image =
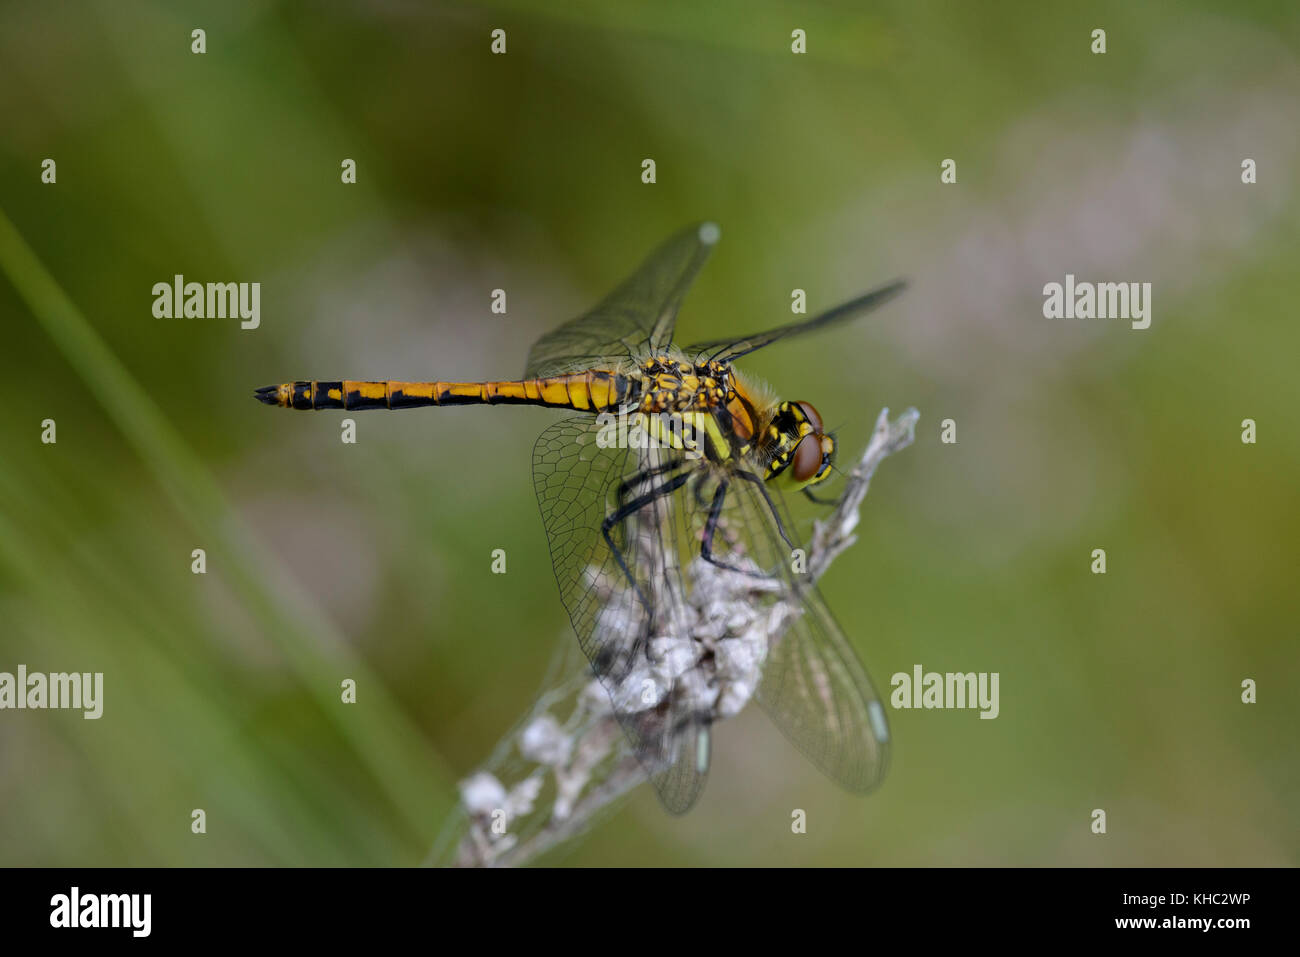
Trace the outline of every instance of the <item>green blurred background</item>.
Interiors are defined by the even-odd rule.
[[[456,803],[456,787],[532,703],[558,642],[573,641],[554,584],[528,473],[533,439],[556,414],[529,408],[358,415],[358,444],[340,444],[338,415],[290,415],[257,405],[252,388],[292,378],[482,378],[518,376],[533,338],[595,302],[681,224],[712,217],[724,232],[678,323],[685,341],[784,323],[795,286],[814,312],[899,274],[913,282],[905,297],[858,326],[758,354],[745,367],[789,397],[814,400],[854,456],[881,407],[922,411],[916,445],[884,463],[866,502],[860,540],[822,582],[828,600],[882,688],[898,670],[999,671],[1002,715],[990,722],[969,711],[893,712],[896,754],[883,790],[859,800],[821,778],[756,710],[719,729],[714,770],[699,806],[681,820],[664,815],[648,787],[549,862],[569,864],[1296,864],[1300,845],[1297,679],[1297,353],[1300,348],[1300,8],[1290,3],[1004,3],[548,2],[198,3],[108,1],[0,6],[0,209],[0,374],[0,669],[104,671],[105,717],[46,711],[0,712],[0,864],[418,864]],[[1041,287],[1067,274],[1154,283],[1153,325],[1043,319]],[[198,281],[261,281],[263,324],[153,318],[151,285],[179,273]],[[359,704],[337,703],[343,676],[359,680]],[[809,811],[808,835],[790,834],[791,808]],[[1094,547],[1108,549],[1108,575],[1088,572]],[[489,54],[489,31],[507,30],[508,54]],[[508,290],[508,315],[489,312],[493,288]],[[508,574],[490,574],[492,548],[507,549]],[[940,185],[940,161],[957,160],[958,184]],[[1242,158],[1257,160],[1259,184],[1240,183]],[[1108,834],[1089,832],[1091,809],[1108,811]],[[1259,703],[1240,703],[1242,679],[1259,681]],[[190,574],[194,547],[207,548],[208,574]],[[43,158],[57,160],[58,185],[40,184]],[[357,160],[358,184],[340,184],[342,159]],[[958,444],[939,443],[942,419],[957,421]],[[207,810],[208,834],[190,834],[194,807]],[[792,29],[807,30],[808,54],[790,53]],[[1245,417],[1258,421],[1258,445],[1239,441]],[[57,420],[57,445],[38,441],[44,418]],[[189,52],[193,28],[207,30],[207,54]],[[1095,27],[1107,29],[1107,54],[1089,52]],[[657,160],[658,183],[640,182],[644,157]]]

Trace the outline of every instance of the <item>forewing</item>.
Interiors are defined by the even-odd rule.
[[[620,506],[619,486],[646,471],[660,472],[630,483],[621,498],[627,504],[659,487],[681,471],[668,468],[680,455],[672,450],[601,447],[595,418],[580,415],[557,422],[544,431],[534,447],[533,478],[561,597],[581,647],[611,700],[612,707],[639,760],[647,770],[666,809],[681,814],[696,801],[708,771],[710,716],[694,705],[685,683],[671,676],[677,671],[654,654],[681,609],[682,591],[679,560],[681,544],[673,495],[656,498],[611,528],[610,534],[628,569],[626,574],[601,533],[602,522]]]
[[[591,311],[560,326],[540,338],[531,348],[524,377],[542,377],[634,359],[667,347],[671,342],[676,316],[683,297],[719,237],[718,227],[713,222],[691,225],[668,240],[651,254],[633,274]]]
[[[793,549],[781,539],[767,498],[753,482],[736,482],[733,486],[734,509],[726,517],[743,549],[765,568],[784,579],[783,601],[791,606],[785,629],[770,643],[756,697],[786,737],[826,775],[852,792],[863,793],[879,784],[887,770],[891,739],[884,707],[867,672],[818,591],[798,569]],[[777,501],[788,536],[795,533],[783,506]]]
[[[900,293],[906,286],[905,281],[897,280],[854,299],[841,304],[809,319],[789,324],[760,333],[734,338],[725,338],[693,344],[685,349],[688,355],[717,360],[727,363],[780,340],[828,328],[857,318],[889,301]]]

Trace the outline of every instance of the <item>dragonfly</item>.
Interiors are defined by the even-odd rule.
[[[884,778],[890,753],[889,723],[871,678],[813,582],[792,558],[802,552],[783,497],[792,491],[831,505],[813,490],[833,473],[837,442],[814,405],[805,401],[783,401],[733,367],[736,360],[779,342],[846,323],[892,300],[906,284],[895,280],[815,316],[761,332],[678,347],[672,343],[677,315],[686,293],[721,235],[716,223],[691,224],[657,248],[628,279],[590,311],[544,334],[531,348],[522,379],[485,381],[297,380],[258,388],[255,397],[268,405],[297,410],[362,410],[471,405],[535,405],[576,412],[548,426],[533,446],[532,476],[561,598],[575,634],[629,741],[668,812],[683,813],[697,801],[710,767],[712,725],[755,698],[794,745],[830,778],[853,793],[868,793]]]

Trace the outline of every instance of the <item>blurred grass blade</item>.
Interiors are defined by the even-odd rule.
[[[0,267],[43,328],[172,501],[180,514],[208,546],[209,560],[219,569],[241,602],[289,662],[324,712],[330,717],[401,814],[413,837],[425,844],[452,798],[451,776],[436,763],[421,734],[392,700],[380,680],[352,651],[347,641],[265,550],[229,506],[215,478],[175,430],[37,258],[5,213],[0,209]],[[339,701],[340,681],[346,676],[357,680],[360,704],[344,708]]]

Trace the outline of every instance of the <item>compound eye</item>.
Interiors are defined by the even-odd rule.
[[[793,476],[797,482],[804,483],[813,479],[822,467],[823,453],[820,441],[816,435],[810,434],[802,439],[795,450],[791,467]]]
[[[796,403],[802,410],[808,419],[815,432],[820,433],[823,431],[822,419],[816,409],[810,403],[801,401]]]

